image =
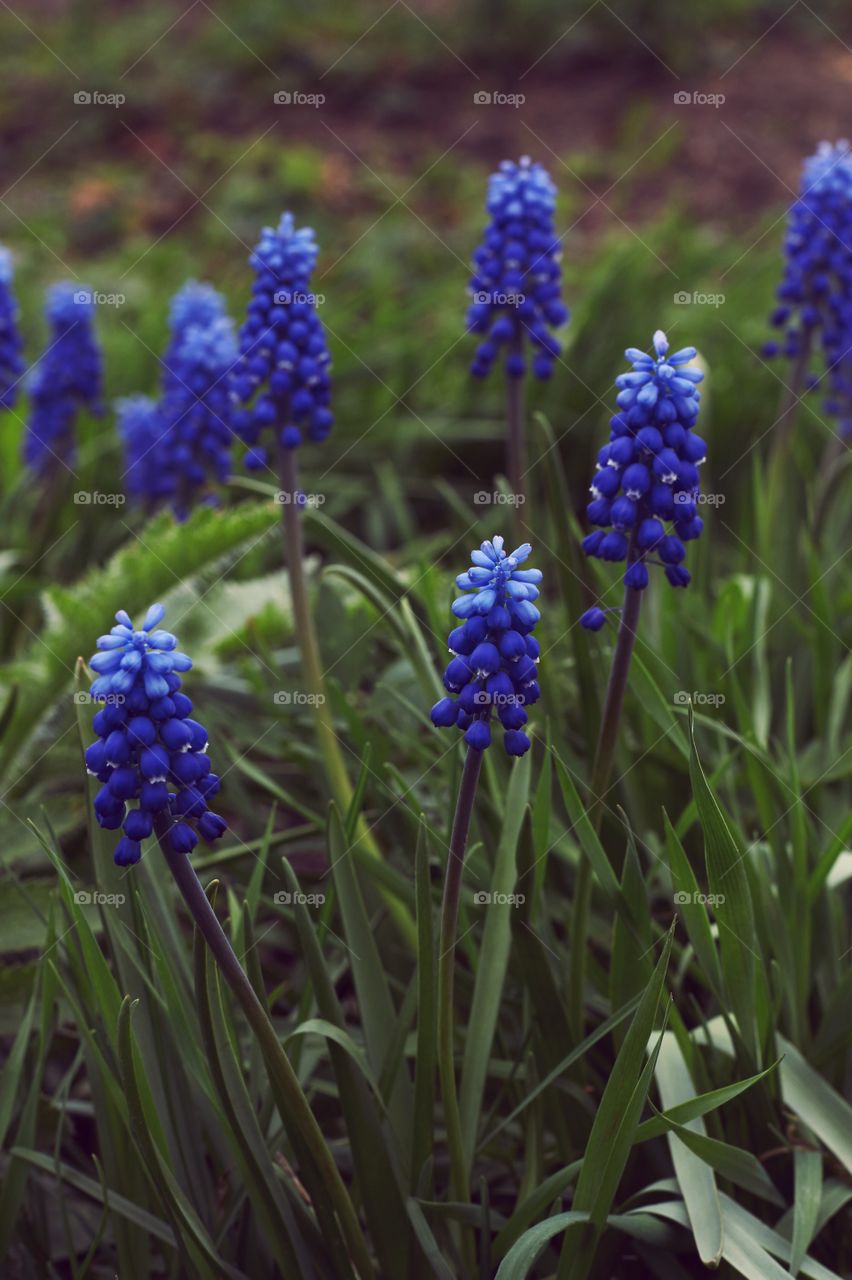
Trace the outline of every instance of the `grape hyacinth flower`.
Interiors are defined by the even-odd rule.
[[[245,461],[250,470],[268,466],[269,450],[266,441],[271,436],[279,449],[290,451],[301,445],[305,431],[312,442],[323,442],[332,428],[330,358],[324,331],[317,309],[317,295],[311,292],[311,276],[319,253],[312,228],[296,228],[292,214],[284,212],[276,229],[265,227],[249,262],[255,273],[251,299],[240,335],[240,357],[232,381],[233,396],[241,407],[234,418],[238,432],[249,448]]]
[[[653,339],[654,356],[632,348],[625,352],[634,370],[616,378],[618,411],[611,420],[610,442],[598,453],[598,469],[591,486],[592,500],[586,509],[589,522],[600,527],[583,539],[584,553],[614,562],[628,562],[623,580],[627,589],[640,592],[650,583],[648,565],[661,565],[672,587],[686,587],[691,577],[684,565],[685,543],[699,536],[704,525],[696,510],[700,491],[699,468],[706,458],[706,444],[693,430],[699,411],[701,371],[688,367],[697,354],[695,348],[687,347],[669,356],[666,335],[658,330]],[[583,614],[582,626],[599,631],[605,620],[605,613],[597,606]]]
[[[223,314],[205,324],[193,323],[188,325],[169,355],[168,387],[160,403],[159,412],[164,424],[160,451],[160,463],[168,479],[168,495],[178,519],[185,519],[199,495],[207,502],[215,502],[211,484],[225,482],[230,474],[233,431],[231,424],[232,407],[228,385],[229,376],[239,353],[232,319]]]
[[[171,481],[161,462],[162,442],[165,431],[165,423],[159,404],[150,397],[141,394],[119,399],[116,404],[118,432],[123,446],[125,465],[124,479],[128,495],[136,501],[153,508],[168,497],[171,491]]]
[[[47,471],[58,461],[70,467],[75,453],[74,425],[78,411],[84,407],[97,416],[101,413],[102,358],[94,330],[94,302],[91,290],[62,281],[48,289],[46,312],[50,328],[48,345],[30,375],[28,383],[31,404],[23,450],[25,463],[34,470]]]
[[[93,803],[97,820],[102,829],[124,829],[113,856],[117,866],[130,866],[140,861],[142,841],[156,828],[167,831],[172,849],[179,853],[190,853],[200,836],[209,843],[222,836],[227,823],[207,806],[220,789],[220,779],[211,770],[206,729],[190,716],[194,705],[181,690],[181,674],[193,666],[189,657],[177,650],[175,636],[159,628],[166,611],[161,604],[152,605],[138,631],[126,611],[118,611],[112,632],[99,638],[90,666],[98,674],[91,686],[91,699],[103,703],[92,723],[98,740],[86,751],[87,770],[103,784]]]
[[[169,391],[180,378],[180,370],[174,370],[174,362],[188,330],[193,327],[204,328],[227,316],[225,299],[211,284],[190,279],[184,284],[171,299],[169,310],[169,325],[170,339],[162,361],[163,367],[162,379],[164,391]]]
[[[839,331],[848,325],[852,293],[852,149],[846,139],[834,144],[823,142],[804,165],[799,196],[790,209],[784,246],[785,260],[784,276],[777,290],[778,304],[771,318],[774,326],[783,331],[783,339],[765,344],[764,354],[770,357],[781,354],[802,364],[797,390],[802,390],[813,337],[819,332],[824,346],[831,347],[837,340]]]
[[[12,290],[13,266],[11,253],[5,247],[0,247],[0,407],[7,409],[13,408],[17,400],[17,389],[24,367],[21,353],[23,344],[18,325],[18,306]]]
[[[470,370],[475,377],[486,378],[499,354],[504,351],[507,407],[507,472],[511,492],[519,498],[516,510],[525,497],[526,458],[523,391],[523,379],[527,369],[526,343],[532,347],[532,374],[539,379],[548,379],[562,348],[553,332],[566,322],[570,315],[561,298],[560,244],[554,230],[556,188],[545,169],[525,156],[518,163],[505,160],[489,180],[486,208],[491,220],[473,257],[474,272],[469,286],[472,299],[467,314],[467,328],[482,337]]]
[[[462,623],[451,632],[447,643],[453,656],[442,678],[449,695],[433,706],[430,718],[439,727],[458,726],[468,746],[480,752],[491,744],[492,710],[504,731],[503,745],[510,756],[522,756],[532,744],[524,729],[528,719],[526,708],[538,700],[540,692],[537,680],[539,645],[532,633],[541,615],[533,602],[538,596],[541,570],[520,568],[533,550],[528,542],[507,555],[502,537],[496,536],[471,554],[472,568],[456,578],[456,585],[466,593],[455,599],[451,610]]]
[[[534,350],[532,372],[539,379],[548,379],[562,347],[552,333],[570,318],[561,296],[560,244],[554,229],[556,188],[545,168],[524,156],[519,163],[505,160],[490,178],[486,206],[490,219],[482,244],[473,254],[474,272],[469,288],[473,298],[466,317],[469,330],[485,336],[477,350],[471,371],[476,377],[487,377],[501,349],[505,349],[505,370],[510,377],[521,377],[527,367],[522,350],[522,338],[528,338]]]

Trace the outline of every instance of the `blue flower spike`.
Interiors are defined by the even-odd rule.
[[[0,408],[12,409],[17,401],[19,383],[24,369],[22,354],[22,340],[18,325],[19,311],[12,287],[14,271],[11,253],[0,245]]]
[[[50,331],[48,345],[27,379],[27,387],[30,398],[30,413],[23,447],[24,461],[32,469],[43,473],[52,470],[57,463],[72,466],[76,450],[74,429],[78,412],[84,408],[97,415],[101,413],[102,358],[94,330],[95,295],[88,289],[65,281],[48,289],[46,312]]]
[[[269,466],[269,441],[273,443],[273,457],[279,447],[289,451],[298,447],[306,435],[315,444],[324,441],[332,429],[330,355],[318,309],[318,296],[311,291],[311,278],[319,251],[311,227],[296,228],[292,214],[284,212],[276,229],[265,227],[249,262],[255,273],[252,296],[239,337],[240,358],[231,381],[232,395],[238,408],[235,412],[235,427],[248,448],[244,463],[251,470]]]
[[[846,139],[833,144],[824,141],[804,164],[799,195],[790,210],[784,244],[785,272],[777,291],[778,305],[770,318],[773,326],[782,331],[782,337],[765,344],[764,354],[769,357],[781,355],[793,360],[807,357],[814,337],[820,337],[828,367],[836,361],[840,344],[848,345],[852,296],[852,148]]]
[[[486,378],[502,349],[505,353],[505,369],[509,377],[520,377],[527,371],[523,345],[528,339],[533,351],[532,372],[538,379],[548,379],[562,347],[553,332],[568,321],[569,313],[561,298],[560,244],[554,229],[556,187],[545,169],[525,156],[517,163],[505,160],[489,180],[486,210],[491,218],[482,242],[473,255],[474,274],[468,284],[472,300],[467,313],[467,328],[482,337],[470,370],[475,377]]]
[[[706,444],[693,430],[698,416],[702,371],[690,367],[697,353],[694,347],[686,347],[670,355],[666,335],[658,329],[653,338],[653,356],[631,347],[625,354],[634,369],[616,378],[618,411],[611,420],[610,441],[598,454],[598,469],[591,486],[592,499],[587,508],[588,522],[599,527],[582,541],[585,553],[611,562],[626,562],[624,586],[643,591],[649,584],[649,565],[661,565],[671,586],[686,587],[691,577],[684,565],[685,543],[698,538],[704,525],[696,510],[700,495],[699,468],[706,458]],[[604,611],[594,607],[581,617],[582,626],[597,631],[604,625]]]
[[[194,705],[182,691],[180,673],[191,669],[191,658],[177,650],[176,636],[160,628],[166,610],[159,603],[150,607],[140,629],[135,629],[129,614],[119,610],[112,632],[99,638],[89,666],[98,673],[91,687],[91,699],[102,704],[92,722],[98,740],[86,750],[86,769],[103,784],[93,803],[98,824],[109,831],[124,828],[113,855],[117,866],[130,866],[140,861],[142,841],[153,833],[155,817],[166,819],[172,845],[177,852],[190,853],[201,836],[208,844],[221,836],[227,827],[225,821],[207,806],[220,790],[220,778],[211,771],[206,729],[190,716]]]
[[[527,708],[541,696],[536,676],[540,645],[532,634],[541,614],[535,605],[542,576],[540,569],[521,568],[533,549],[527,542],[508,555],[501,536],[494,536],[471,554],[472,568],[456,578],[456,584],[464,593],[453,602],[452,613],[461,621],[447,639],[452,658],[442,678],[449,695],[433,706],[430,719],[439,727],[457,726],[464,734],[465,743],[477,750],[483,750],[491,744],[493,715],[504,732],[503,745],[510,756],[523,756],[531,744],[524,727],[528,720]]]

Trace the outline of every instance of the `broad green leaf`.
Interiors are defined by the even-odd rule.
[[[794,1205],[793,1234],[790,1263],[791,1275],[796,1276],[801,1268],[808,1249],[816,1233],[822,1194],[822,1157],[819,1151],[795,1150],[794,1155]]]

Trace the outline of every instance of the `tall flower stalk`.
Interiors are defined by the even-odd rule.
[[[353,1205],[288,1058],[270,1020],[212,908],[188,856],[200,837],[210,843],[225,833],[226,821],[209,809],[208,801],[220,791],[220,779],[211,771],[206,730],[190,716],[192,703],[182,690],[180,673],[191,669],[191,659],[177,650],[176,636],[159,628],[165,612],[161,605],[153,605],[138,630],[127,613],[121,610],[110,633],[101,637],[90,666],[98,674],[91,687],[92,699],[102,704],[92,723],[98,739],[86,752],[87,769],[104,784],[94,800],[95,816],[101,828],[125,830],[113,854],[117,866],[132,866],[141,860],[143,842],[153,833],[190,914],[258,1040],[285,1128],[303,1167],[302,1172],[318,1213],[328,1200],[337,1226],[362,1280],[371,1280],[373,1269]]]
[[[621,613],[590,781],[589,817],[597,833],[602,825],[644,592],[650,581],[649,566],[660,566],[672,587],[687,587],[691,577],[684,565],[686,543],[699,537],[704,525],[696,510],[700,492],[698,467],[706,460],[706,444],[693,430],[699,411],[701,371],[689,367],[697,352],[690,346],[669,356],[666,335],[658,330],[653,337],[653,355],[631,348],[625,352],[634,369],[617,377],[617,413],[612,417],[610,441],[600,452],[586,517],[598,528],[583,540],[585,554],[627,565],[623,576],[624,596],[620,611],[593,606],[579,619],[585,628],[599,632],[611,613]],[[585,856],[579,864],[573,907],[569,1007],[575,1032],[581,1029],[588,911],[591,897],[591,869]]]
[[[528,543],[507,555],[502,537],[496,536],[471,554],[472,567],[455,581],[463,593],[452,604],[452,612],[461,623],[447,637],[452,657],[442,678],[449,695],[434,705],[430,716],[437,727],[456,727],[463,733],[467,751],[455,812],[447,863],[441,919],[438,976],[438,1060],[450,1159],[453,1196],[465,1202],[470,1195],[456,1088],[454,1053],[454,982],[457,923],[466,848],[484,750],[491,744],[494,721],[503,730],[503,745],[509,756],[522,756],[532,743],[524,730],[528,720],[526,707],[538,701],[537,665],[540,647],[532,633],[540,615],[533,601],[538,597],[541,570],[520,568],[532,550]]]
[[[318,251],[312,228],[296,228],[292,214],[283,213],[277,228],[265,227],[249,262],[255,273],[251,300],[240,333],[240,355],[232,380],[232,397],[239,406],[232,419],[240,436],[249,447],[245,460],[250,470],[271,469],[279,480],[283,539],[291,592],[296,641],[300,650],[303,679],[312,698],[317,741],[333,797],[344,814],[349,811],[354,794],[332,716],[305,577],[302,511],[307,501],[299,486],[296,452],[306,436],[313,444],[324,441],[332,429],[330,356],[318,310],[318,297],[310,288]],[[408,908],[385,887],[381,888],[389,909],[409,944],[416,945],[416,931]],[[363,819],[359,819],[354,846],[377,861],[382,855]]]
[[[473,255],[474,273],[470,282],[471,303],[467,315],[467,329],[482,336],[470,370],[476,378],[486,378],[502,349],[507,383],[507,475],[511,492],[519,504],[525,497],[527,465],[524,407],[524,384],[527,371],[526,346],[532,348],[532,374],[539,379],[548,379],[561,349],[553,331],[568,321],[569,313],[561,299],[560,247],[554,231],[556,188],[545,169],[524,156],[518,163],[505,160],[489,180],[486,209],[490,219],[481,244]]]

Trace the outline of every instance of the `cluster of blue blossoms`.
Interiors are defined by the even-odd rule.
[[[804,165],[799,196],[790,209],[784,245],[785,271],[777,292],[779,304],[771,318],[773,325],[783,331],[783,341],[771,341],[763,349],[767,356],[783,355],[792,359],[798,357],[813,333],[820,336],[828,362],[839,343],[847,346],[852,326],[852,149],[846,140],[833,144],[824,141]]]
[[[456,578],[456,585],[466,593],[453,602],[452,613],[463,622],[450,633],[447,644],[453,656],[442,678],[450,696],[441,699],[431,710],[432,723],[440,727],[456,726],[464,732],[464,741],[475,750],[483,750],[491,744],[492,710],[504,731],[504,748],[509,755],[522,756],[532,744],[524,729],[528,719],[526,707],[535,703],[540,695],[536,672],[540,646],[532,633],[541,615],[533,602],[539,596],[540,570],[519,568],[532,552],[528,543],[507,555],[502,537],[496,536],[471,554],[472,568]]]
[[[233,414],[235,429],[249,448],[245,461],[251,470],[268,466],[268,448],[260,441],[268,427],[273,431],[277,445],[289,450],[300,446],[305,431],[312,442],[324,441],[332,429],[330,359],[324,331],[317,309],[317,295],[311,292],[311,277],[319,251],[311,228],[296,229],[292,214],[284,212],[276,229],[265,227],[249,262],[255,273],[252,294],[239,338],[240,357],[231,384],[233,399],[239,407]]]
[[[17,389],[24,367],[21,354],[22,340],[18,326],[18,306],[12,291],[13,269],[12,257],[7,249],[0,247],[0,407],[7,409],[13,408],[17,399]]]
[[[83,407],[95,414],[101,414],[102,359],[94,331],[94,300],[90,290],[68,282],[61,282],[48,289],[46,313],[50,328],[49,343],[29,377],[30,413],[23,449],[25,464],[38,471],[50,470],[57,461],[70,466],[75,454],[74,425],[78,411]]]
[[[215,502],[211,486],[226,481],[230,473],[233,432],[228,379],[239,354],[233,323],[226,313],[224,299],[213,287],[190,280],[173,298],[170,311],[170,340],[163,359],[162,396],[158,403],[140,395],[118,403],[119,425],[125,448],[127,489],[131,496],[152,506],[168,501],[179,519],[185,519],[196,500]]]
[[[94,717],[93,728],[99,739],[86,752],[87,770],[103,784],[93,803],[99,826],[111,830],[124,829],[113,856],[117,865],[126,866],[140,861],[142,841],[152,834],[155,814],[168,820],[170,840],[176,852],[191,852],[200,836],[209,843],[222,835],[227,823],[208,808],[208,802],[220,791],[220,780],[211,770],[205,728],[190,717],[193,705],[182,691],[180,673],[191,668],[191,659],[176,650],[176,636],[158,628],[166,612],[160,604],[150,607],[140,630],[136,630],[127,612],[119,611],[110,634],[100,637],[90,665],[98,674],[91,687],[92,699],[104,704]]]
[[[486,206],[490,219],[483,241],[473,255],[474,272],[469,287],[473,298],[467,314],[467,329],[486,336],[477,349],[471,369],[474,376],[485,377],[490,371],[502,347],[506,349],[505,370],[510,377],[521,377],[527,370],[522,341],[527,337],[534,348],[532,371],[537,378],[548,379],[562,347],[552,333],[569,319],[569,313],[561,299],[560,245],[554,230],[556,188],[545,168],[523,156],[519,163],[505,160],[490,178]]]
[[[685,587],[691,579],[684,565],[685,543],[698,537],[704,525],[696,510],[700,491],[698,467],[706,458],[706,444],[693,430],[699,410],[701,371],[687,367],[697,354],[691,346],[669,356],[666,335],[658,330],[653,339],[654,357],[632,347],[625,352],[634,369],[616,378],[618,411],[611,420],[610,442],[598,453],[598,469],[591,486],[592,500],[586,509],[589,522],[600,527],[583,539],[584,553],[614,562],[628,561],[623,581],[628,588],[643,590],[649,582],[648,562],[661,564],[672,587]],[[604,610],[595,607],[582,615],[582,625],[598,631],[605,621]],[[672,523],[674,532],[666,532],[665,524]]]

